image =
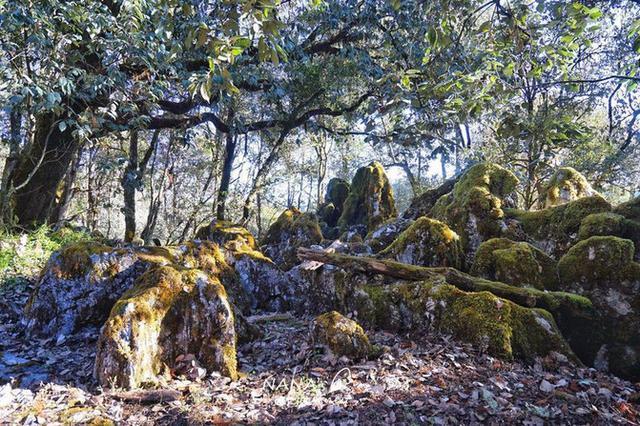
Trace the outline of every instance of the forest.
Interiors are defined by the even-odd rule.
[[[640,77],[640,0],[430,0],[0,0],[0,424],[38,425],[399,424],[640,424]]]

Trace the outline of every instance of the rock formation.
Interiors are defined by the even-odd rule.
[[[349,194],[344,204],[344,209],[338,221],[338,225],[345,230],[351,226],[358,225],[363,225],[366,233],[373,230],[388,219],[396,217],[397,215],[392,189],[382,165],[377,162],[373,162],[367,166],[358,169],[352,181]]]

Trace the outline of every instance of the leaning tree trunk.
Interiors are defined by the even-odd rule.
[[[78,145],[71,128],[67,127],[62,130],[60,126],[61,121],[65,118],[52,113],[46,113],[37,117],[34,139],[29,150],[15,170],[11,178],[11,183],[15,189],[14,197],[14,213],[17,218],[18,225],[27,228],[33,228],[45,223],[49,218],[58,187],[63,178],[66,174]]]
[[[14,189],[11,181],[11,177],[15,169],[19,162],[20,156],[20,144],[21,122],[22,118],[20,112],[16,110],[12,110],[10,114],[10,127],[9,152],[5,162],[0,184],[0,221],[5,225],[12,225],[14,217],[11,200]]]

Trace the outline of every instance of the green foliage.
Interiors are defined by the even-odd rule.
[[[5,232],[0,235],[0,287],[25,280],[33,279],[44,266],[53,252],[71,243],[91,240],[90,236],[84,232],[73,230],[69,228],[63,228],[57,231],[53,231],[45,226],[43,226],[30,233],[18,234]]]

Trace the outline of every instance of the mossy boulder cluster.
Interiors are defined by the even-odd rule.
[[[256,249],[253,237],[236,225],[230,225],[228,230],[219,223],[208,227],[215,241],[197,239],[179,246],[163,247],[112,247],[92,242],[80,242],[65,247],[52,255],[38,282],[25,311],[25,326],[33,334],[54,334],[60,339],[86,326],[102,327],[97,351],[95,374],[102,386],[136,387],[157,382],[160,376],[170,373],[181,356],[191,355],[208,371],[217,371],[232,378],[237,377],[235,346],[238,340],[246,341],[256,336],[256,331],[242,315],[257,309],[278,309],[288,302],[293,281],[268,258]],[[203,231],[198,237],[206,237]]]
[[[102,327],[94,373],[103,386],[137,387],[159,382],[162,376],[174,374],[180,359],[189,354],[206,369],[237,378],[236,341],[252,339],[258,332],[243,316],[259,311],[287,311],[317,315],[311,330],[312,339],[338,356],[361,358],[373,354],[364,329],[373,328],[418,335],[435,332],[447,333],[496,357],[529,361],[553,353],[640,381],[640,284],[638,199],[613,207],[573,169],[560,169],[545,187],[544,198],[548,208],[532,211],[516,210],[516,176],[495,164],[479,163],[445,184],[416,198],[403,217],[398,219],[390,184],[381,165],[375,162],[357,170],[351,185],[339,179],[332,180],[318,215],[289,208],[281,214],[258,244],[249,231],[231,222],[215,221],[197,231],[196,240],[174,247],[112,247],[96,242],[79,242],[54,253],[39,280],[24,314],[29,333],[47,333],[61,338],[85,326]],[[312,247],[324,255],[322,263],[307,257],[301,262],[296,254],[301,247]]]

